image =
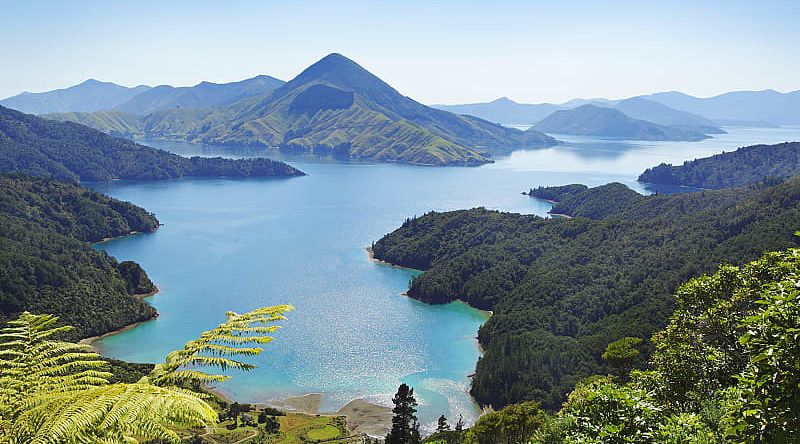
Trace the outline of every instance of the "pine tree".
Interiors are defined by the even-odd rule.
[[[441,415],[438,420],[437,431],[438,432],[450,431],[450,426],[447,422],[447,418],[443,415]]]
[[[405,384],[401,384],[393,400],[395,406],[393,410],[392,427],[385,440],[386,444],[419,444],[421,440],[418,420],[415,414],[417,403],[414,397],[412,388]]]

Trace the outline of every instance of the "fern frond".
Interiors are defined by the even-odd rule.
[[[226,313],[226,322],[211,330],[202,333],[199,338],[186,343],[183,349],[168,353],[164,363],[156,366],[150,375],[150,380],[157,385],[174,385],[178,380],[182,384],[203,384],[225,380],[219,375],[210,375],[196,368],[196,366],[218,368],[224,372],[229,369],[250,370],[256,367],[252,365],[232,358],[239,356],[252,356],[260,354],[264,350],[260,347],[249,346],[269,343],[274,339],[267,335],[277,330],[279,326],[269,324],[287,319],[283,314],[294,309],[288,305],[261,308],[242,314],[231,312]],[[186,372],[187,369],[195,369],[191,372]]]

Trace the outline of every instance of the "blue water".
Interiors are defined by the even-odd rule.
[[[244,311],[262,306],[287,303],[296,307],[263,355],[255,360],[260,368],[248,373],[236,372],[220,389],[242,402],[261,402],[310,393],[323,393],[323,410],[336,410],[352,398],[361,397],[387,404],[402,381],[413,386],[419,399],[421,420],[429,429],[440,414],[472,422],[480,412],[468,395],[469,379],[480,353],[474,337],[487,315],[459,303],[432,307],[402,296],[413,272],[372,262],[365,248],[408,218],[432,210],[442,211],[480,206],[501,210],[545,215],[549,204],[519,194],[530,187],[580,182],[591,186],[619,181],[641,192],[649,191],[634,179],[645,168],[663,162],[679,163],[749,144],[800,140],[800,128],[768,129],[729,128],[730,134],[700,142],[629,142],[562,136],[563,146],[515,153],[479,168],[442,168],[362,163],[338,163],[306,157],[283,157],[309,175],[288,179],[218,180],[189,179],[159,182],[91,184],[112,196],[135,203],[155,213],[164,225],[156,232],[116,240],[97,245],[119,259],[139,261],[162,291],[150,300],[160,313],[159,318],[96,343],[105,355],[132,361],[156,362],[188,340],[223,321],[226,310]],[[234,151],[196,145],[152,143],[184,155],[276,156],[267,150]]]

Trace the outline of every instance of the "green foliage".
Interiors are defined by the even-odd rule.
[[[631,385],[620,386],[614,383],[608,378],[594,378],[587,382],[578,385],[568,398],[561,413],[571,419],[571,426],[567,435],[566,442],[575,442],[642,443],[648,442],[658,424],[661,414],[660,408],[646,391]]]
[[[641,343],[642,339],[635,337],[625,337],[609,344],[601,356],[602,358],[618,370],[621,375],[625,375],[635,362],[640,355],[639,351],[636,347]]]
[[[774,185],[782,179],[800,174],[800,142],[787,142],[782,144],[768,145],[756,145],[739,148],[735,151],[698,159],[676,166],[663,163],[655,167],[648,169],[639,176],[638,181],[671,185],[681,185],[700,188],[716,189],[754,184],[764,182]]]
[[[154,366],[153,364],[141,363],[134,363],[112,359],[106,359],[109,365],[109,372],[112,376],[108,380],[109,383],[115,383],[119,382],[126,383],[130,383],[138,381],[143,377],[148,375],[153,370]]]
[[[257,356],[264,350],[260,346],[274,340],[268,335],[280,328],[273,323],[286,319],[284,313],[293,309],[290,305],[277,306],[261,308],[242,314],[228,311],[226,322],[209,331],[202,333],[199,338],[186,343],[183,349],[169,353],[164,363],[156,365],[149,377],[153,384],[189,386],[199,388],[204,385],[226,381],[230,376],[219,374],[209,374],[197,369],[197,367],[215,367],[224,371],[231,369],[248,371],[254,369],[254,365],[235,359],[240,356]]]
[[[508,406],[501,410],[483,415],[464,435],[464,442],[470,444],[521,444],[528,443],[536,431],[543,426],[545,419],[544,413],[536,402],[526,402]]]
[[[152,291],[154,287],[143,270],[133,262],[118,263],[104,252],[96,251],[87,243],[136,231],[149,232],[159,226],[156,218],[141,208],[71,184],[48,179],[25,177],[9,177],[0,175],[0,321],[9,319],[24,311],[58,314],[63,321],[77,328],[71,333],[74,338],[99,335],[132,323],[152,318],[156,310],[132,294]]]
[[[695,278],[680,287],[676,293],[677,308],[667,327],[652,337],[656,348],[651,360],[652,371],[631,373],[631,382],[620,386],[607,377],[595,377],[577,386],[559,413],[541,430],[534,442],[552,442],[723,443],[788,443],[800,441],[800,323],[800,249],[791,249],[784,252],[766,254],[760,259],[741,267],[721,266],[714,275]]]
[[[570,185],[543,187],[531,188],[526,194],[532,197],[545,200],[557,202],[562,200],[568,196],[581,193],[589,189],[586,185],[580,184],[568,184]]]
[[[242,177],[287,176],[302,175],[303,173],[284,163],[262,158],[256,159],[188,158],[114,137],[82,125],[70,122],[58,122],[0,107],[0,173],[16,172],[61,179],[87,180],[133,179],[138,180],[171,179],[188,176],[211,177]]]
[[[0,442],[21,443],[81,443],[85,442],[134,443],[141,439],[179,443],[181,439],[174,429],[210,425],[217,421],[217,412],[205,401],[209,396],[184,388],[202,382],[225,380],[226,376],[208,374],[196,367],[227,369],[253,367],[234,360],[230,356],[258,354],[263,349],[244,345],[268,343],[271,339],[266,333],[274,330],[273,322],[285,318],[281,315],[292,307],[279,306],[259,309],[243,314],[229,313],[227,322],[189,342],[184,349],[168,355],[166,363],[158,365],[147,375],[134,382],[108,383],[112,375],[106,371],[107,365],[89,346],[56,340],[71,327],[57,326],[58,318],[50,315],[35,315],[25,312],[0,331]]]
[[[741,264],[758,258],[763,252],[784,249],[797,244],[790,228],[800,226],[800,180],[794,179],[770,188],[708,191],[676,195],[632,196],[616,203],[619,212],[594,219],[547,220],[534,216],[503,213],[478,209],[429,214],[410,220],[374,244],[375,257],[396,264],[426,271],[412,280],[408,295],[429,303],[446,303],[458,298],[478,308],[493,310],[493,315],[478,332],[485,353],[479,361],[471,392],[480,403],[499,407],[526,400],[538,400],[547,410],[557,410],[577,381],[594,374],[608,374],[613,368],[601,357],[608,344],[625,337],[648,338],[667,323],[675,302],[673,294],[679,285],[695,276],[714,270],[721,263]],[[582,192],[574,212],[597,208],[619,185],[611,185]],[[648,358],[654,346],[641,343],[642,362]]]

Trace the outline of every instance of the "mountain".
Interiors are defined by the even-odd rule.
[[[638,180],[644,182],[669,185],[679,185],[699,188],[716,189],[735,186],[744,186],[766,181],[771,182],[800,174],[800,142],[788,142],[774,145],[758,145],[743,147],[733,151],[691,161],[678,166],[663,163],[655,167],[648,169],[639,176]]]
[[[593,98],[591,99],[575,98],[561,104],[562,109],[570,109],[589,104],[602,107],[612,107],[618,102],[615,100],[608,99],[602,98]]]
[[[708,134],[723,134],[726,132],[719,128],[713,121],[702,116],[671,108],[661,103],[641,97],[634,97],[617,102],[614,107],[630,117],[647,121],[662,125],[673,126],[696,130]]]
[[[674,91],[658,93],[642,97],[656,101],[676,109],[698,114],[713,120],[722,119],[753,122],[762,121],[782,125],[800,125],[800,90],[787,93],[782,93],[772,90],[761,91],[741,91],[731,92],[707,98],[700,98]]]
[[[205,108],[230,104],[250,97],[268,94],[286,82],[266,75],[261,75],[253,78],[235,82],[220,84],[206,82],[190,87],[175,87],[164,85],[152,88],[115,107],[115,110],[132,114],[144,115],[156,111],[179,108]]]
[[[524,104],[518,103],[506,97],[502,97],[491,102],[485,103],[477,103],[457,105],[435,105],[432,107],[442,110],[464,115],[470,115],[494,122],[509,124],[532,124],[539,121],[553,112],[563,108],[562,106],[546,103],[538,104]]]
[[[555,207],[575,217],[568,219],[545,219],[535,216],[476,209],[429,214],[409,220],[374,244],[375,258],[425,271],[411,280],[408,296],[429,303],[445,303],[460,299],[475,307],[494,311],[477,335],[485,353],[477,364],[471,392],[478,402],[498,409],[513,402],[536,400],[549,410],[560,409],[567,393],[581,380],[591,375],[613,373],[613,368],[601,357],[607,345],[624,337],[641,337],[643,359],[652,349],[647,341],[655,331],[665,326],[674,306],[673,294],[678,285],[693,277],[716,270],[720,263],[735,265],[754,260],[764,252],[784,249],[798,244],[794,232],[800,224],[800,177],[775,186],[718,190],[670,195],[641,196],[616,183],[596,188],[562,187],[542,193],[560,202]],[[604,211],[610,200],[614,202],[615,212]]]
[[[25,92],[15,96],[0,100],[0,105],[31,114],[39,114],[74,111],[87,112],[113,108],[150,89],[148,86],[140,86],[129,88],[109,82],[105,82],[89,79],[78,85],[63,89],[39,93],[31,93]]]
[[[152,307],[135,294],[152,292],[155,288],[138,264],[128,261],[120,263],[104,252],[96,250],[88,243],[111,237],[126,235],[133,231],[152,232],[158,227],[158,220],[142,208],[72,184],[49,179],[0,175],[0,321],[8,320],[23,311],[54,314],[60,317],[61,321],[76,327],[72,337],[80,338],[103,334],[135,322],[148,320],[157,314]]]
[[[71,122],[59,122],[0,107],[0,173],[24,173],[33,175],[76,180],[141,179],[147,180],[180,178],[186,176],[209,177],[288,176],[303,175],[300,171],[284,163],[267,159],[261,159],[185,158],[172,153],[138,144],[128,140],[113,137],[85,126]]]
[[[117,131],[132,124],[145,137],[168,138],[221,145],[241,145],[275,147],[287,152],[307,152],[345,157],[426,165],[477,165],[490,162],[492,154],[505,153],[518,148],[549,146],[558,143],[555,139],[534,131],[526,133],[470,116],[462,116],[428,107],[402,95],[390,86],[351,60],[339,54],[330,54],[309,67],[293,79],[268,95],[251,97],[230,105],[209,108],[162,110],[148,114],[139,119],[125,118],[125,124],[115,120],[110,127],[108,121],[122,117],[108,114],[94,115],[52,116],[59,119],[75,118],[93,127],[106,131]]]
[[[549,133],[583,135],[636,140],[666,140],[695,141],[708,138],[707,134],[691,129],[672,127],[632,118],[617,109],[599,107],[594,105],[586,104],[573,109],[556,111],[532,127],[533,130]]]

